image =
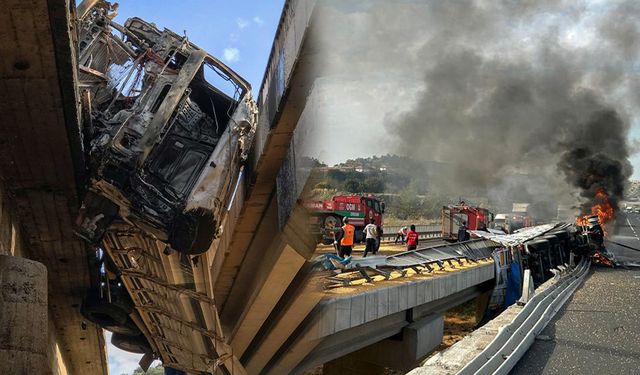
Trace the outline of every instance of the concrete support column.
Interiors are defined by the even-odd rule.
[[[489,304],[492,293],[492,291],[488,291],[475,298],[477,299],[475,301],[476,307],[475,316],[476,324],[477,324],[483,321],[486,312]]]
[[[429,315],[418,320],[403,328],[401,333],[393,337],[381,341],[327,363],[323,367],[323,375],[329,374],[334,375],[358,374],[366,375],[385,374],[386,368],[402,371],[408,371],[418,366],[418,361],[434,349],[442,342],[444,321],[442,315]]]
[[[46,374],[50,373],[47,356],[48,334],[47,275],[47,270],[45,266],[38,262],[19,257],[0,255],[0,374]]]

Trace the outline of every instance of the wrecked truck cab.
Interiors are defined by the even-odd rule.
[[[112,222],[117,218],[139,228],[183,253],[196,254],[206,251],[213,240],[232,193],[232,187],[248,154],[257,120],[257,106],[252,98],[249,84],[223,63],[180,36],[168,30],[160,31],[152,24],[137,18],[128,19],[123,27],[112,22],[113,8],[100,1],[81,21],[79,40],[79,78],[82,91],[83,134],[88,155],[90,182],[76,224],[76,233],[91,243],[98,243]]]

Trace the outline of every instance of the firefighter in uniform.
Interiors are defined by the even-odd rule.
[[[355,227],[349,223],[349,219],[345,217],[343,220],[344,224],[339,232],[338,238],[336,238],[336,243],[339,244],[339,251],[338,255],[343,258],[347,257],[351,255],[354,243],[355,237]]]
[[[406,241],[408,251],[416,249],[419,242],[419,235],[415,230],[415,225],[411,224],[409,232],[408,230]]]

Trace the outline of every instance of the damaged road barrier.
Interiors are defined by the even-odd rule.
[[[561,277],[558,282],[539,292],[527,303],[510,324],[506,325],[490,343],[474,359],[469,362],[459,371],[457,375],[484,374],[508,374],[515,365],[531,346],[533,342],[568,299],[581,284],[584,278],[588,273],[591,263],[584,257],[579,264],[572,272]]]
[[[523,306],[533,297],[535,293],[534,283],[533,278],[529,269],[525,269],[524,274],[523,292],[521,298],[517,302],[518,305]]]

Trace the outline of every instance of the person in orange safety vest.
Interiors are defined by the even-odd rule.
[[[336,238],[336,243],[339,244],[339,251],[338,255],[343,258],[347,257],[351,255],[355,239],[355,227],[349,223],[349,219],[345,217],[343,220],[344,225],[341,228],[338,238]]]

